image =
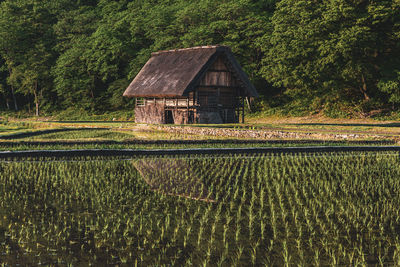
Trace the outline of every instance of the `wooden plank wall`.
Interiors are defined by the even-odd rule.
[[[203,78],[201,82],[200,81],[200,86],[204,85],[205,86],[215,86],[232,87],[237,86],[237,81],[230,71],[228,69],[224,63],[222,57],[221,57],[216,60],[216,61],[210,68]]]
[[[198,97],[199,105],[202,106],[215,107],[219,104],[225,107],[233,108],[241,104],[237,102],[238,90],[238,81],[226,66],[222,57],[219,57],[216,61],[210,68],[200,83],[198,90]]]

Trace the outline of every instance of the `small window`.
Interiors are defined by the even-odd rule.
[[[137,97],[139,98],[136,98],[136,105],[140,107],[143,106],[145,106],[145,98],[141,97]]]

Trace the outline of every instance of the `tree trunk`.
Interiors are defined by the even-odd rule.
[[[10,110],[9,100],[7,96],[5,96],[5,98],[7,110]]]
[[[15,111],[18,111],[18,107],[16,99],[13,85],[9,85],[11,86],[11,92],[14,104]],[[12,74],[11,68],[8,66],[9,75],[11,76]]]
[[[38,86],[37,81],[35,81],[34,94],[35,110],[35,115],[38,116],[39,116],[39,95],[37,91]]]
[[[90,71],[88,71],[89,78],[90,76],[91,78],[91,87],[89,88],[90,92],[90,96],[93,100],[94,98],[94,94],[93,89],[95,86],[95,80],[94,76],[91,75]]]
[[[370,99],[370,98],[367,92],[367,87],[365,79],[363,74],[361,74],[361,77],[362,87],[360,87],[360,91],[361,91],[364,97],[365,102],[366,101],[369,101]]]
[[[15,111],[18,111],[18,107],[17,102],[15,95],[14,89],[12,85],[11,88],[11,92],[14,104],[14,107]]]

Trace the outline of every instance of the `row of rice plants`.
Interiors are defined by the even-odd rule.
[[[108,130],[103,133],[89,133],[85,138],[77,136],[81,133],[60,133],[67,138],[61,138],[50,135],[40,140],[29,140],[29,139],[9,141],[0,141],[0,151],[19,150],[59,150],[82,149],[186,149],[209,148],[227,148],[260,147],[299,147],[322,146],[366,146],[375,145],[377,146],[392,145],[390,141],[378,143],[372,143],[360,141],[360,143],[346,142],[307,142],[307,140],[302,140],[305,142],[297,142],[288,140],[277,143],[268,141],[256,143],[231,143],[221,140],[221,143],[198,143],[184,144],[164,142],[156,143],[141,143],[143,139],[134,139],[134,136],[128,134],[124,137],[125,133],[113,132]]]
[[[342,154],[230,156],[219,158],[150,158],[133,161],[121,160],[108,160],[86,161],[81,159],[61,162],[0,162],[0,261],[12,265],[66,264],[81,265],[204,265],[233,266],[250,265],[287,266],[364,265],[373,264],[377,265],[400,264],[399,178],[400,172],[398,156],[381,153],[340,153]]]

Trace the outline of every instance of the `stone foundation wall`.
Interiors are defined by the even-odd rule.
[[[253,139],[266,139],[264,140],[273,139],[309,139],[332,140],[351,140],[364,138],[375,139],[375,140],[385,138],[379,135],[347,134],[318,133],[296,132],[289,132],[273,130],[258,130],[242,129],[220,128],[193,127],[187,126],[183,127],[175,126],[156,126],[157,129],[171,133],[178,134],[198,135],[207,136],[230,137],[234,138]]]

